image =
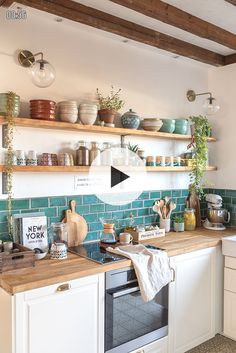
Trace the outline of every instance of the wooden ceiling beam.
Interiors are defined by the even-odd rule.
[[[206,49],[197,46],[151,29],[141,26],[137,24],[120,18],[101,11],[78,3],[73,1],[65,0],[18,0],[17,2],[24,5],[62,17],[102,30],[145,44],[171,52],[177,55],[183,56],[208,64],[216,66],[224,66],[224,56]]]
[[[236,0],[224,0],[227,2],[235,6],[236,6]]]
[[[236,35],[215,25],[210,23],[190,14],[178,8],[159,0],[109,0],[114,3],[118,4],[150,17],[188,32],[205,39],[211,40],[232,49],[236,50]],[[234,0],[235,5],[236,4],[236,0]]]
[[[3,7],[7,7],[11,6],[14,1],[15,0],[0,0],[0,7],[3,6]]]
[[[236,62],[236,53],[226,56],[225,57],[225,62],[224,66],[225,65],[235,64]]]

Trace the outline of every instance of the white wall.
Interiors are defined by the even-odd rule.
[[[108,92],[111,84],[122,89],[122,95],[126,102],[123,112],[131,108],[144,117],[188,117],[189,115],[202,113],[202,100],[198,99],[194,104],[187,101],[185,92],[190,88],[200,92],[207,90],[207,66],[190,60],[174,59],[170,55],[164,56],[145,46],[135,45],[131,42],[124,44],[121,37],[109,35],[104,32],[65,20],[61,23],[57,23],[53,16],[45,15],[39,12],[28,10],[28,19],[24,21],[10,21],[5,19],[3,9],[0,13],[0,92],[12,90],[20,94],[23,104],[22,115],[28,115],[28,100],[34,98],[49,98],[58,101],[68,99],[74,99],[80,102],[89,97],[93,97],[97,86],[104,91]],[[14,145],[15,149],[36,150],[40,153],[45,152],[56,152],[65,147],[74,148],[76,141],[83,139],[90,141],[95,138],[102,142],[111,140],[119,142],[119,137],[109,136],[100,136],[89,134],[82,136],[77,133],[47,130],[39,130],[27,128],[17,128]],[[23,197],[49,195],[78,194],[74,189],[74,174],[27,174],[23,173],[14,175],[14,197]],[[54,65],[57,75],[55,83],[47,89],[41,89],[36,87],[31,83],[26,70],[18,65],[14,54],[19,48],[28,49],[33,52],[44,51],[46,59]],[[126,141],[136,142],[150,155],[177,155],[186,150],[186,143],[142,138],[138,139],[132,137]],[[166,173],[158,175],[149,174],[143,186],[144,189],[161,189],[184,188],[188,187],[188,174]]]
[[[236,189],[236,174],[235,153],[236,131],[236,97],[235,93],[236,73],[236,64],[209,70],[209,87],[219,99],[221,109],[215,118],[212,122],[214,126],[215,134],[217,137],[217,143],[214,144],[211,155],[214,164],[218,166],[218,171],[215,175],[215,187],[220,188]]]

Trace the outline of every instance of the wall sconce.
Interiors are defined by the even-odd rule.
[[[204,102],[203,107],[205,110],[207,115],[215,114],[220,108],[220,106],[216,103],[216,99],[213,97],[211,92],[206,92],[198,94],[194,93],[196,92],[192,90],[188,90],[187,93],[187,97],[188,101],[192,102],[195,101],[195,100],[197,96],[205,95],[209,95],[209,98],[207,98],[205,104]]]
[[[34,54],[27,50],[21,50],[19,54],[18,55],[18,60],[21,66],[28,68],[31,76],[32,81],[37,87],[44,88],[48,87],[54,82],[55,78],[55,70],[51,64],[48,61],[44,60],[43,53],[41,52]],[[40,55],[40,59],[36,60],[34,58]]]

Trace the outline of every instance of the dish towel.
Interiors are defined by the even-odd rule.
[[[132,260],[132,261],[140,288],[141,295],[144,301],[147,302],[153,299],[158,292],[166,285],[171,281],[172,277],[171,268],[169,263],[169,259],[166,252],[161,250],[151,249],[147,249],[144,245],[140,244],[136,245],[132,245],[122,246],[115,248],[108,247],[107,251],[117,254],[122,255]]]

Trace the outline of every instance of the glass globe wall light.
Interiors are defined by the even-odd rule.
[[[37,52],[39,53],[33,54],[27,50],[21,50],[18,55],[18,60],[21,66],[28,68],[31,77],[32,83],[38,87],[43,88],[49,87],[54,81],[55,79],[55,70],[51,64],[47,61],[44,59],[43,54],[42,52]],[[41,57],[37,60],[35,60],[35,57],[39,57],[37,56]]]
[[[213,97],[211,92],[207,92],[196,94],[195,91],[191,90],[188,90],[187,93],[187,97],[188,101],[192,102],[195,101],[196,97],[199,96],[205,95],[209,95],[209,96],[206,100],[203,105],[203,107],[207,115],[211,115],[217,113],[220,108],[220,107],[217,103],[215,98]]]

